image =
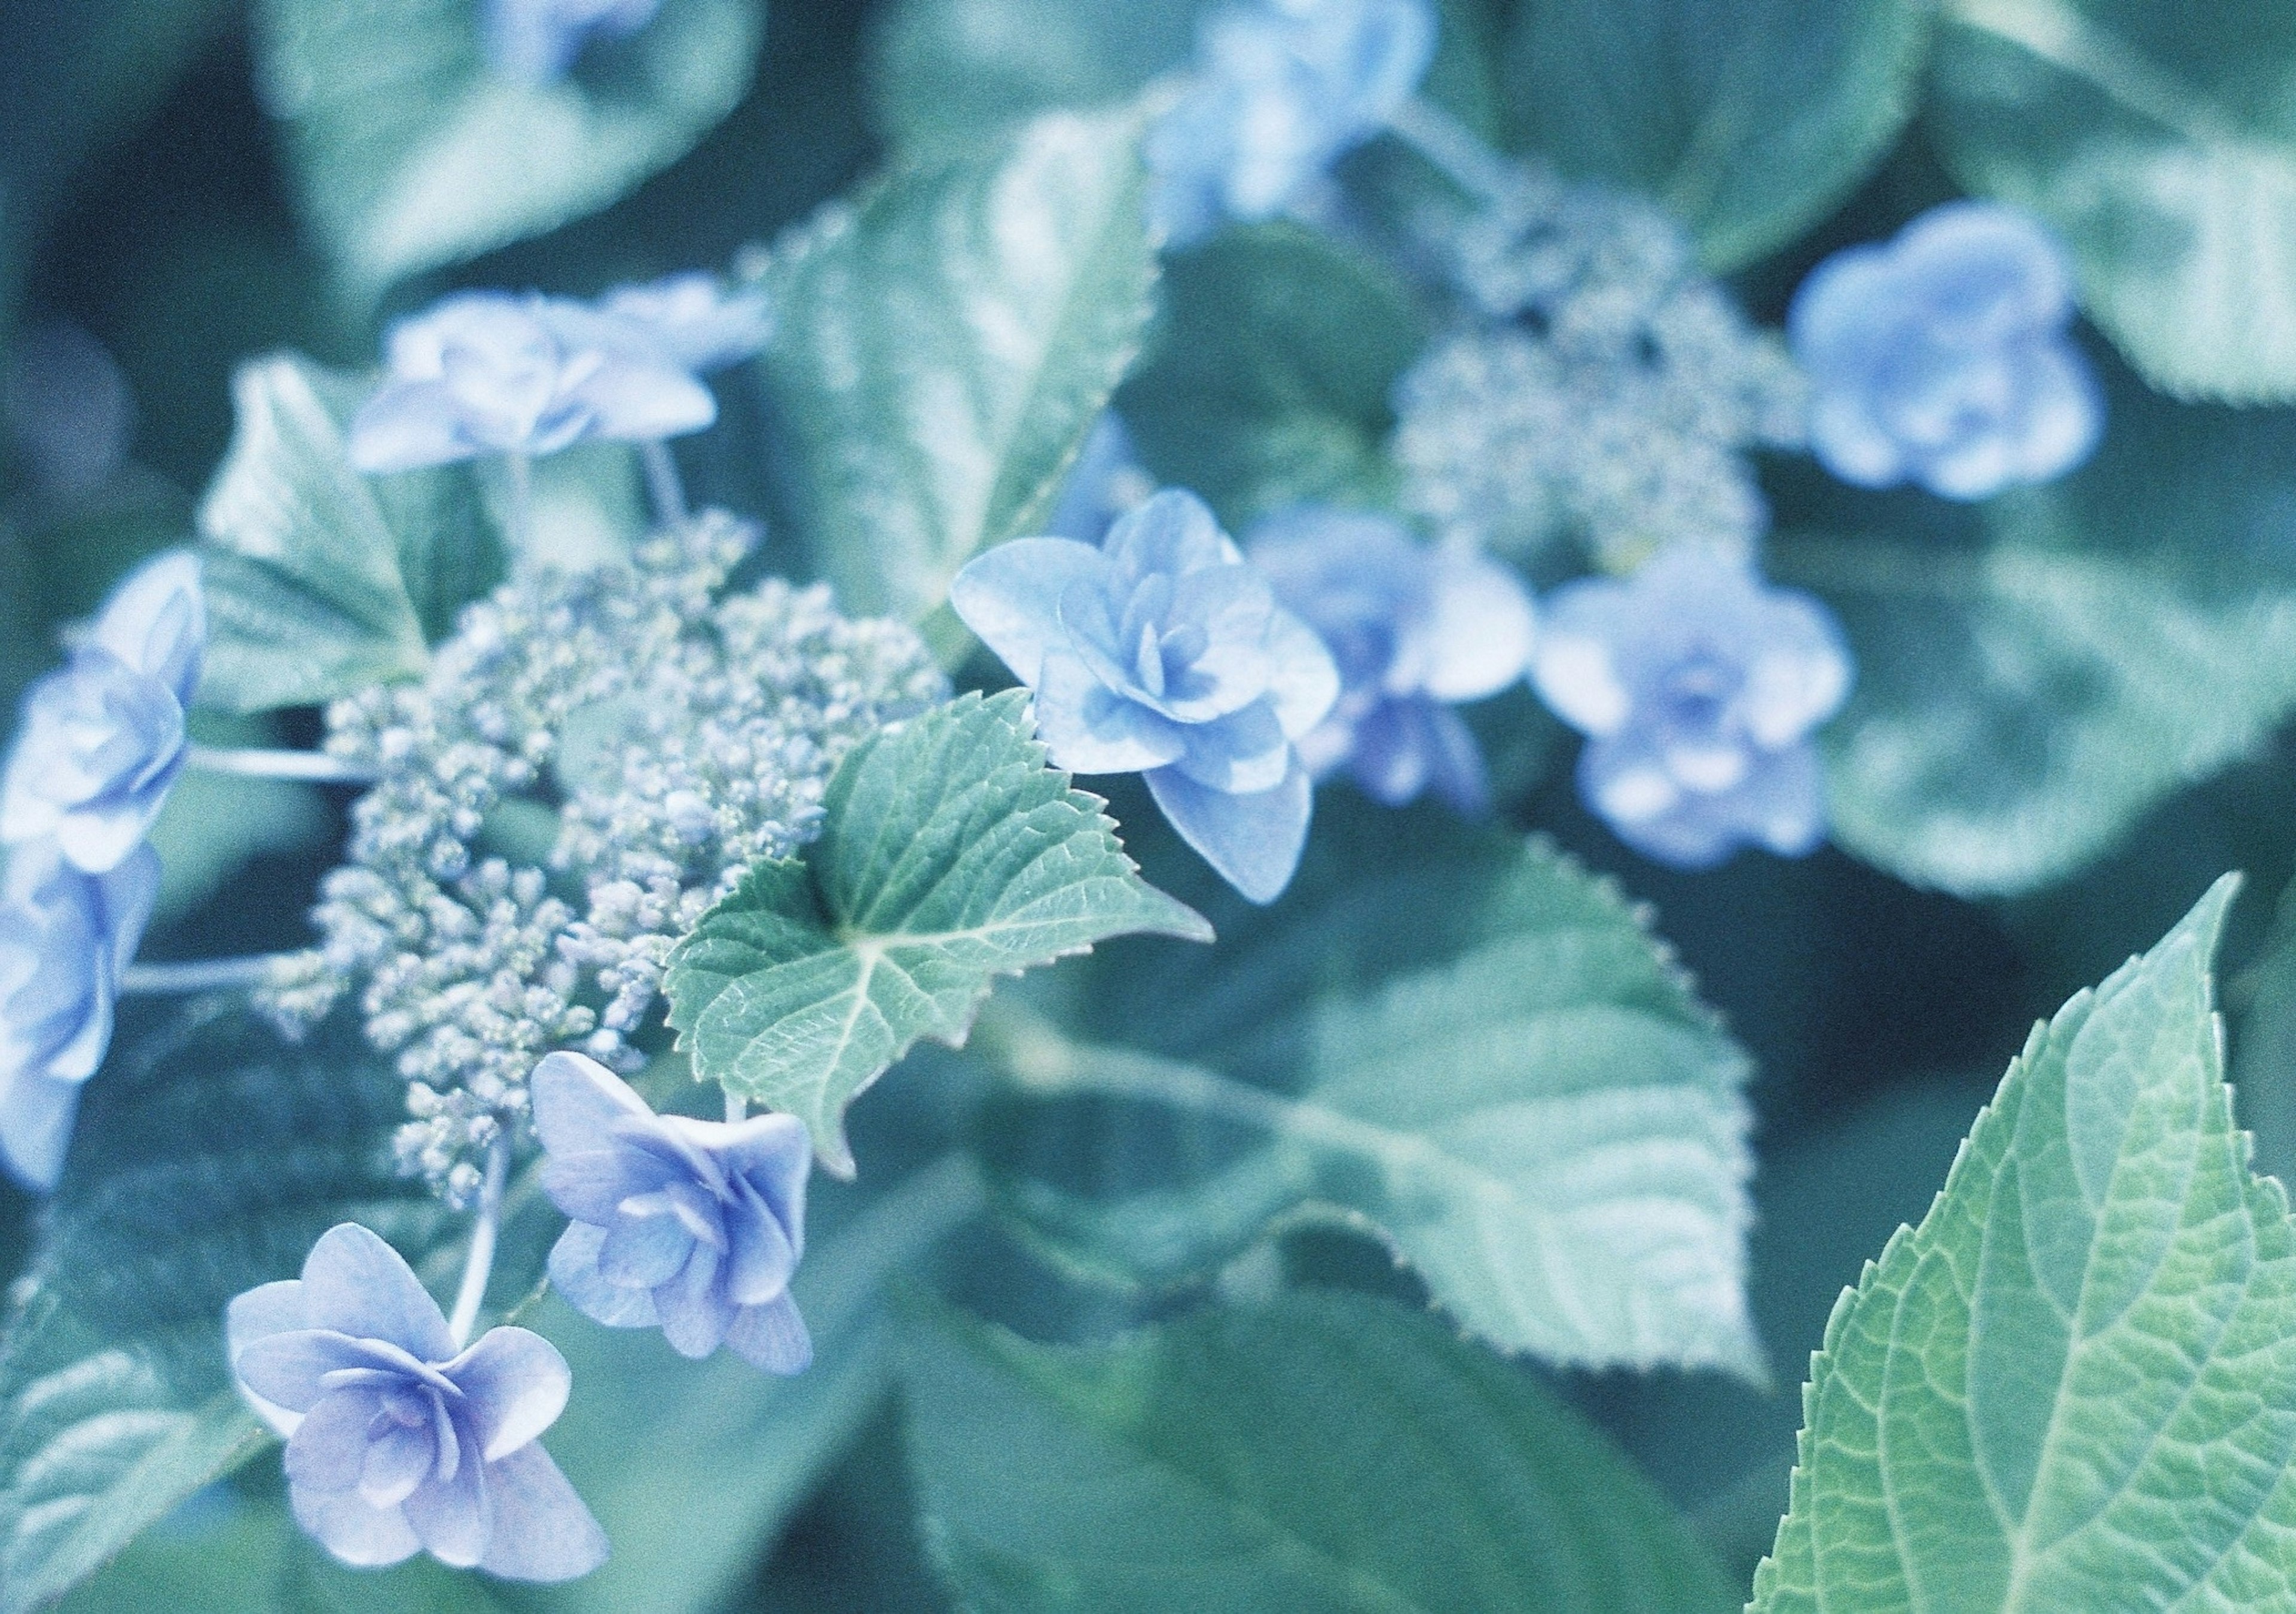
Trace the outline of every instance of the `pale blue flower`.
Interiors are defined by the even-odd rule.
[[[1487,806],[1488,782],[1477,742],[1452,704],[1494,695],[1528,671],[1534,636],[1534,610],[1529,596],[1511,571],[1469,551],[1426,547],[1393,519],[1375,513],[1305,506],[1265,518],[1246,536],[1248,558],[1269,580],[1280,602],[1314,629],[1328,647],[1339,671],[1341,692],[1329,717],[1298,742],[1300,755],[1318,779],[1344,765],[1363,791],[1389,806],[1400,806],[1431,788],[1461,812],[1478,813]]]
[[[39,679],[26,696],[17,740],[0,785],[0,841],[13,846],[51,839],[71,864],[94,874],[113,870],[141,845],[182,766],[187,748],[186,713],[200,676],[207,628],[198,561],[190,551],[170,551],[140,566],[115,591],[63,668]]]
[[[1324,719],[1339,694],[1339,676],[1325,648],[1310,627],[1283,608],[1199,498],[1180,489],[1157,494],[1115,522],[1102,547],[1054,537],[1020,538],[997,546],[969,563],[951,586],[951,606],[1036,695],[1037,729],[1055,766],[1083,774],[1144,773],[1152,793],[1177,832],[1247,898],[1269,903],[1286,887],[1303,848],[1311,809],[1311,780],[1293,744]]]
[[[1808,735],[1846,700],[1852,678],[1851,660],[1832,615],[1811,596],[1767,587],[1749,569],[1694,544],[1666,551],[1628,580],[1582,579],[1546,596],[1533,666],[1534,685],[1555,714],[1590,737],[1578,769],[1581,797],[1627,843],[1656,860],[1687,868],[1710,866],[1750,842],[1789,856],[1813,850],[1824,832],[1820,766]]]
[[[709,373],[755,356],[769,341],[775,324],[764,289],[752,284],[729,288],[712,274],[693,271],[610,291],[598,301],[598,312],[608,320],[620,323],[636,340],[695,375]]]
[[[1045,523],[1047,535],[1098,545],[1116,520],[1154,491],[1153,480],[1138,463],[1130,435],[1119,414],[1109,408],[1095,422]]]
[[[1886,487],[1910,480],[1946,497],[1966,500],[2059,476],[2086,460],[2102,434],[2103,406],[2096,382],[2067,331],[2075,308],[2070,268],[2058,242],[2040,223],[2019,209],[1991,202],[1957,202],[1931,209],[1888,242],[1839,251],[1819,266],[1797,291],[1787,321],[1792,348],[1812,382],[1811,444],[1817,457],[1836,477],[1863,487]]]
[[[1208,235],[1228,218],[1259,219],[1277,214],[1335,160],[1376,134],[1414,91],[1433,57],[1438,29],[1428,0],[1260,0],[1213,12],[1199,25],[1194,78],[1183,99],[1150,131],[1146,154],[1156,182],[1152,211],[1173,244],[1186,244]]]
[[[496,74],[515,82],[538,86],[562,79],[570,70],[582,49],[593,37],[615,38],[628,37],[645,26],[660,10],[663,0],[485,0],[482,36],[487,63]]]
[[[566,1405],[571,1375],[557,1348],[524,1328],[497,1327],[459,1350],[439,1307],[398,1252],[369,1229],[348,1222],[328,1230],[310,1249],[299,1279],[263,1284],[234,1299],[227,1311],[226,1344],[231,1368],[255,1412],[287,1441],[284,1462],[295,1519],[336,1558],[354,1566],[388,1566],[425,1549],[443,1562],[522,1581],[564,1581],[587,1573],[606,1560],[609,1545],[598,1523],[537,1440]]]
[[[389,377],[354,417],[349,434],[349,457],[360,470],[372,472],[403,471],[496,454],[533,456],[552,454],[586,438],[654,441],[701,430],[716,420],[715,398],[685,366],[639,344],[600,332],[597,311],[563,300],[494,292],[455,293],[391,328],[388,341]]]
[[[111,1038],[120,979],[133,957],[156,897],[161,870],[151,847],[140,844],[110,871],[94,876],[72,866],[52,840],[17,848],[9,858],[0,897],[0,1162],[17,1181],[40,1192],[53,1189],[61,1175],[82,1086],[101,1066]]]
[[[811,1342],[788,1287],[803,1251],[804,1197],[811,1151],[805,1126],[792,1116],[767,1114],[722,1123],[655,1113],[619,1077],[587,1056],[561,1052],[543,1058],[529,1078],[534,1127],[547,1153],[542,1185],[570,1222],[548,1260],[552,1283],[578,1310],[609,1327],[660,1327],[672,1348],[691,1358],[707,1357],[723,1342],[763,1371],[792,1375],[810,1364]]]

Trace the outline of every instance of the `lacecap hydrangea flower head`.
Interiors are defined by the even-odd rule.
[[[975,559],[954,579],[950,602],[959,616],[1036,694],[1037,729],[1055,766],[1085,774],[1140,772],[1171,824],[1226,879],[1252,902],[1269,903],[1287,886],[1303,848],[1313,801],[1310,777],[1293,744],[1325,718],[1339,693],[1339,673],[1316,632],[1283,607],[1200,499],[1183,490],[1164,490],[1116,520],[1102,546],[1048,537],[1012,540]]]
[[[425,1550],[445,1563],[515,1579],[559,1582],[588,1573],[608,1556],[605,1534],[538,1441],[567,1402],[571,1375],[560,1352],[538,1335],[519,1327],[496,1327],[466,1348],[456,1342],[439,1307],[397,1251],[366,1227],[343,1223],[317,1240],[298,1279],[264,1284],[236,1297],[226,1313],[226,1349],[233,1372],[256,1413],[284,1438],[291,1505],[298,1522],[340,1561],[357,1566],[388,1566]]]
[[[1341,691],[1329,716],[1298,742],[1302,758],[1318,779],[1343,766],[1367,794],[1389,806],[1401,806],[1430,788],[1461,812],[1480,813],[1487,805],[1487,778],[1477,742],[1452,704],[1493,695],[1522,677],[1529,667],[1536,619],[1529,596],[1511,571],[1467,550],[1432,548],[1415,540],[1401,523],[1378,513],[1304,506],[1264,518],[1247,534],[1247,556],[1269,580],[1280,602],[1314,629],[1333,655]]]
[[[515,82],[540,86],[563,78],[590,39],[627,37],[645,26],[660,10],[663,0],[483,0],[482,42],[488,64],[497,75]]]
[[[1203,238],[1230,218],[1250,220],[1273,217],[1339,157],[1375,135],[1416,88],[1433,57],[1437,38],[1436,19],[1427,0],[1258,0],[1214,12],[1200,23],[1193,80],[1183,99],[1151,132],[1145,151],[1155,182],[1152,211],[1172,243],[1184,245]]]
[[[1557,715],[1589,737],[1577,773],[1581,799],[1628,844],[1656,860],[1688,869],[1711,866],[1748,843],[1789,856],[1812,851],[1824,834],[1824,781],[1810,733],[1841,705],[1850,688],[1853,664],[1829,611],[1808,595],[1768,587],[1748,568],[1693,544],[1662,553],[1628,579],[1581,579],[1546,595],[1532,671],[1536,690]]]
[[[1890,242],[1846,249],[1821,263],[1798,291],[1788,316],[1789,340],[1812,386],[1811,447],[1829,471],[1852,484],[1879,487],[1911,481],[1945,497],[1969,500],[2059,476],[2086,460],[2102,434],[2103,407],[2097,385],[2067,331],[2074,311],[2072,273],[2062,246],[2046,227],[2022,210],[1992,202],[1956,202],[1925,212]]]

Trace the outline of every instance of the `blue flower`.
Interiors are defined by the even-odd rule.
[[[1259,219],[1276,214],[1333,160],[1376,134],[1414,90],[1432,59],[1438,33],[1427,0],[1262,0],[1214,12],[1199,25],[1195,78],[1183,99],[1151,130],[1146,153],[1156,184],[1152,209],[1171,242],[1184,245],[1206,236],[1228,218]]]
[[[642,349],[649,349],[695,375],[710,373],[755,356],[769,340],[775,324],[764,290],[752,284],[729,290],[712,274],[692,271],[608,291],[599,301],[598,311],[605,319],[620,324]]]
[[[82,1087],[101,1065],[111,1038],[119,980],[135,954],[155,900],[160,875],[158,857],[148,845],[139,845],[111,871],[91,876],[66,861],[53,840],[19,848],[10,858],[0,897],[0,1163],[22,1184],[38,1192],[53,1190],[60,1177]]]
[[[503,1326],[459,1350],[439,1307],[397,1251],[365,1226],[342,1223],[321,1235],[297,1279],[265,1284],[237,1296],[227,1309],[227,1354],[234,1373],[257,1413],[288,1440],[283,1461],[297,1521],[341,1561],[358,1566],[388,1566],[425,1549],[444,1563],[525,1581],[562,1581],[589,1573],[609,1554],[603,1531],[537,1438],[557,1419],[568,1398],[571,1375],[560,1352],[537,1333]]]
[[[1811,447],[1826,469],[1848,482],[1877,488],[1911,480],[1947,498],[1976,500],[2011,486],[2049,480],[2083,462],[2103,430],[2103,406],[2097,385],[2067,332],[2074,309],[2071,274],[2058,242],[2030,215],[1997,203],[1960,202],[1932,209],[1886,244],[1868,244],[1838,252],[1820,265],[1798,290],[1788,316],[1789,340],[1812,383]]]
[[[1279,602],[1318,633],[1337,663],[1341,692],[1329,717],[1298,742],[1301,757],[1319,779],[1344,763],[1363,791],[1389,806],[1401,806],[1431,787],[1461,812],[1480,812],[1487,804],[1487,782],[1477,742],[1450,703],[1491,696],[1525,675],[1535,635],[1530,598],[1511,571],[1469,552],[1431,549],[1414,541],[1400,523],[1381,514],[1303,506],[1266,518],[1247,535],[1248,557],[1270,580]]]
[[[1547,596],[1533,665],[1533,684],[1554,712],[1590,737],[1578,768],[1581,797],[1628,844],[1659,861],[1686,868],[1711,866],[1747,842],[1791,856],[1812,850],[1824,835],[1824,789],[1810,733],[1843,703],[1852,681],[1851,660],[1829,611],[1808,595],[1766,587],[1751,570],[1718,557],[1703,545],[1683,545],[1661,553],[1628,580],[1579,580]]]
[[[64,668],[39,679],[26,696],[17,742],[0,783],[0,841],[12,846],[52,839],[72,865],[94,874],[117,868],[142,843],[182,766],[187,745],[186,712],[198,681],[207,631],[198,561],[188,551],[170,551],[137,568],[115,591]]]
[[[486,61],[495,73],[513,82],[539,86],[562,79],[591,37],[625,37],[644,27],[659,11],[663,0],[487,0],[482,29]]]
[[[703,429],[716,420],[716,404],[709,389],[682,365],[638,343],[602,332],[597,311],[557,299],[488,291],[451,295],[424,313],[394,324],[388,340],[390,376],[357,413],[349,432],[353,464],[369,472],[404,471],[495,454],[543,456],[589,438],[639,441],[658,440]]]
[[[1154,482],[1138,463],[1130,435],[1119,414],[1109,408],[1095,422],[1046,521],[1046,533],[1097,546],[1117,518],[1153,493]]]
[[[1180,835],[1250,901],[1270,903],[1288,883],[1304,845],[1313,792],[1294,744],[1331,711],[1340,684],[1331,656],[1312,630],[1283,608],[1200,500],[1182,490],[1159,493],[1116,521],[1102,547],[1050,537],[1010,541],[973,560],[953,582],[950,602],[959,616],[1036,693],[1037,728],[1056,766],[1086,774],[1144,771],[1151,791]]]
[[[767,1114],[729,1124],[656,1114],[619,1077],[588,1057],[561,1052],[541,1060],[530,1081],[533,1122],[547,1155],[543,1186],[570,1222],[548,1260],[552,1283],[578,1310],[609,1327],[660,1327],[671,1347],[690,1358],[707,1357],[724,1342],[761,1370],[792,1375],[810,1364],[812,1346],[788,1286],[803,1250],[804,1194],[811,1152],[805,1127],[791,1116]]]

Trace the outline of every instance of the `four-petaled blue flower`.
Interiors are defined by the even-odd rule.
[[[455,295],[392,327],[388,342],[390,376],[358,412],[349,430],[349,456],[359,469],[372,472],[405,471],[494,454],[542,456],[590,438],[651,442],[701,430],[714,422],[717,405],[709,390],[681,365],[644,344],[602,331],[599,312],[583,306],[537,296],[472,291]]]
[[[2067,331],[2074,309],[2071,272],[2058,242],[2030,215],[1999,203],[1959,201],[1923,213],[1890,242],[1849,248],[1825,259],[1799,288],[1788,316],[1792,352],[1812,382],[1811,444],[1817,457],[1837,477],[1862,487],[1886,487],[1911,480],[1942,496],[1966,501],[2054,478],[2083,462],[2099,439],[2103,414],[2098,387]]]
[[[626,327],[635,341],[695,375],[707,374],[757,355],[768,342],[775,324],[764,289],[751,284],[729,289],[713,274],[688,271],[646,283],[616,288],[599,299],[598,314]]]
[[[1852,681],[1851,661],[1830,612],[1808,595],[1766,587],[1751,571],[1694,544],[1667,550],[1628,579],[1572,582],[1546,597],[1533,666],[1535,687],[1557,715],[1591,737],[1578,769],[1581,797],[1629,845],[1659,861],[1686,868],[1711,866],[1747,842],[1791,856],[1812,850],[1824,834],[1823,786],[1810,732],[1841,706]]]
[[[170,551],[139,567],[114,593],[64,668],[38,680],[26,697],[16,745],[0,784],[0,841],[13,846],[52,839],[70,864],[90,873],[103,873],[119,865],[142,843],[183,763],[187,745],[186,712],[200,675],[207,630],[198,560],[187,551]]]
[[[18,1182],[39,1192],[53,1189],[61,1175],[82,1086],[101,1065],[110,1041],[119,979],[132,959],[157,893],[161,870],[151,847],[141,844],[108,872],[92,876],[66,862],[53,840],[18,848],[9,859],[0,904],[0,1161]]]
[[[663,0],[486,0],[482,33],[486,61],[495,73],[512,81],[537,86],[556,82],[570,71],[583,47],[592,37],[623,38],[643,29],[660,10]]]
[[[1310,627],[1277,604],[1272,592],[1193,494],[1167,489],[1117,520],[1102,547],[1048,537],[1012,540],[975,559],[954,579],[950,602],[958,615],[1036,694],[1037,728],[1055,765],[1084,774],[1141,772],[1173,827],[1241,892],[1255,903],[1272,902],[1289,882],[1303,848],[1312,805],[1309,776],[1292,744],[1323,721],[1339,694],[1339,676],[1325,648]]]
[[[1228,218],[1259,219],[1276,214],[1332,161],[1377,133],[1415,89],[1433,57],[1438,31],[1428,0],[1262,0],[1214,12],[1200,24],[1193,79],[1183,99],[1151,130],[1146,154],[1156,182],[1152,210],[1171,242],[1184,246],[1209,234]]]
[[[1495,694],[1527,672],[1535,635],[1531,599],[1510,570],[1471,553],[1433,549],[1414,541],[1401,523],[1382,515],[1310,506],[1266,517],[1246,536],[1248,558],[1268,578],[1280,602],[1316,631],[1331,651],[1341,676],[1341,694],[1328,718],[1298,742],[1301,757],[1319,779],[1344,763],[1361,789],[1388,806],[1401,806],[1430,787],[1461,812],[1478,813],[1487,806],[1487,781],[1477,741],[1450,704]]]
[[[514,1579],[559,1582],[590,1572],[609,1554],[603,1531],[537,1438],[555,1421],[567,1401],[571,1374],[557,1349],[524,1328],[499,1327],[459,1350],[440,1309],[400,1256],[368,1228],[344,1223],[324,1233],[308,1254],[299,1279],[265,1284],[237,1296],[227,1310],[227,1353],[233,1371],[256,1412],[287,1440],[284,1462],[296,1520],[338,1559],[358,1567],[393,1564],[425,1549],[443,1562]]]
[[[560,1052],[539,1061],[529,1081],[534,1126],[547,1153],[542,1185],[571,1223],[551,1252],[551,1282],[578,1310],[609,1327],[660,1327],[671,1347],[690,1358],[708,1357],[723,1342],[763,1371],[792,1375],[810,1364],[811,1342],[788,1288],[803,1250],[804,1194],[811,1152],[806,1127],[795,1118],[770,1113],[725,1124],[655,1113],[619,1077],[586,1056]]]

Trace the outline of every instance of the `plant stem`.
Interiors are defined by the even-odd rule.
[[[746,1119],[748,1112],[747,1102],[742,1096],[726,1089],[724,1095],[724,1110],[726,1122],[734,1125]]]
[[[330,783],[371,783],[378,776],[373,770],[342,761],[324,752],[281,749],[212,747],[195,743],[186,748],[185,766],[209,772],[247,777]]]
[[[505,456],[509,485],[508,537],[515,566],[527,565],[531,551],[533,502],[531,459],[526,455],[512,453]]]
[[[640,444],[640,454],[651,501],[657,520],[664,526],[680,526],[688,520],[689,512],[681,474],[668,442],[650,439]]]
[[[1515,189],[1516,178],[1510,166],[1475,135],[1445,110],[1420,96],[1407,99],[1389,119],[1388,128],[1463,192],[1486,203],[1505,201]]]
[[[119,988],[124,995],[183,995],[218,990],[250,988],[261,985],[272,968],[292,954],[274,954],[178,962],[132,964],[122,975]]]
[[[458,1351],[468,1343],[484,1299],[496,1252],[502,1202],[509,1168],[509,1145],[506,1136],[497,1136],[489,1149],[468,1258],[449,1323],[450,1334]]]

